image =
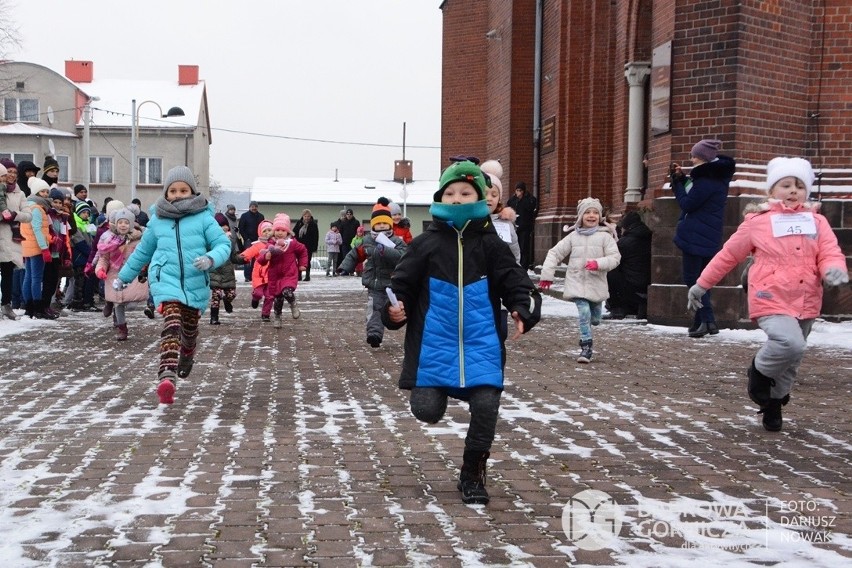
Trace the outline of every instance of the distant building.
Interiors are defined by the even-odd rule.
[[[421,180],[404,184],[392,181],[351,178],[335,179],[319,178],[283,178],[259,177],[254,179],[249,199],[258,202],[259,210],[268,218],[279,212],[287,213],[293,219],[300,217],[304,209],[310,209],[314,218],[318,220],[319,228],[327,230],[330,223],[338,219],[341,210],[352,208],[356,218],[368,226],[373,207],[379,197],[384,196],[402,207],[405,215],[411,220],[411,230],[414,235],[420,234],[431,221],[429,210],[434,194],[438,187],[438,180]],[[406,192],[403,196],[403,186]]]
[[[161,194],[163,175],[175,165],[188,165],[197,176],[199,189],[205,194],[209,192],[209,148],[211,141],[205,82],[199,79],[197,66],[179,64],[175,80],[114,80],[97,78],[91,61],[65,61],[65,76],[33,62],[0,62],[0,89],[4,111],[0,123],[0,157],[8,157],[17,162],[28,159],[41,167],[46,155],[53,155],[60,163],[60,184],[69,187],[79,183],[89,186],[90,196],[100,204],[107,195],[129,203],[131,196],[131,133],[134,115],[132,101],[136,99],[138,181],[135,194],[146,208]]]

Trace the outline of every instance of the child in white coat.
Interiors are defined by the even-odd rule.
[[[564,298],[574,301],[578,309],[581,353],[577,359],[577,363],[589,363],[593,355],[593,340],[591,326],[600,324],[603,303],[609,296],[606,273],[619,265],[621,257],[613,232],[604,222],[602,205],[598,199],[589,197],[578,202],[576,224],[564,238],[548,251],[541,273],[540,288],[547,289],[551,287],[557,265],[569,256],[565,279]]]

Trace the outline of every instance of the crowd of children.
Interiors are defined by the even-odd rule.
[[[415,239],[398,205],[381,197],[373,208],[368,232],[361,227],[344,243],[339,222],[332,222],[324,239],[328,254],[327,276],[358,273],[367,292],[365,337],[371,348],[381,346],[385,329],[406,328],[399,388],[410,390],[410,408],[416,418],[432,424],[443,418],[450,397],[468,402],[471,416],[458,484],[464,503],[487,503],[486,468],[496,429],[509,329],[516,340],[540,320],[540,290],[552,287],[558,264],[567,264],[563,296],[577,304],[580,353],[576,362],[587,364],[593,360],[593,327],[601,323],[603,302],[609,297],[607,275],[622,259],[614,228],[606,222],[603,204],[593,196],[578,201],[575,224],[546,254],[537,288],[521,265],[514,211],[502,205],[502,167],[498,161],[459,157],[443,171],[430,208],[433,223]],[[0,161],[0,255],[3,316],[15,320],[18,306],[32,318],[55,319],[64,307],[90,312],[100,284],[104,298],[103,316],[111,317],[117,341],[128,340],[127,305],[143,303],[150,318],[155,308],[163,317],[156,391],[160,403],[172,405],[179,380],[188,377],[194,366],[201,314],[210,308],[210,324],[218,326],[221,304],[231,314],[237,294],[234,266],[253,261],[251,307],[261,307],[260,320],[280,329],[285,301],[294,320],[302,315],[295,295],[301,274],[309,267],[310,252],[294,235],[289,216],[281,212],[258,226],[258,240],[238,246],[232,223],[199,193],[193,172],[183,165],[170,170],[144,227],[138,222],[141,211],[111,200],[101,216],[82,190],[71,196],[56,184],[58,166],[47,160],[43,177],[30,170],[22,187],[4,159]],[[845,258],[827,221],[808,200],[815,175],[809,162],[800,158],[775,158],[767,166],[768,200],[746,213],[745,220],[696,277],[688,292],[689,308],[707,311],[707,292],[750,255],[753,259],[747,286],[750,315],[769,337],[746,370],[748,395],[760,409],[767,431],[782,429],[781,407],[787,405],[813,322],[821,310],[823,285],[836,286],[849,282]],[[10,303],[12,283],[21,272],[20,306]],[[690,188],[691,180],[678,171],[678,187]]]

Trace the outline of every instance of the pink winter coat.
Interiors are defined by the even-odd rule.
[[[846,271],[846,261],[837,239],[826,218],[809,207],[801,205],[794,209],[789,208],[779,201],[770,200],[756,213],[747,214],[743,222],[703,271],[696,283],[703,288],[710,289],[751,254],[755,260],[748,273],[748,300],[750,317],[754,319],[769,315],[787,315],[800,319],[810,319],[820,316],[823,294],[821,281],[828,269],[834,266]],[[792,234],[780,237],[773,236],[772,220],[775,215],[813,212],[817,235]]]
[[[271,245],[266,250],[272,253],[272,258],[267,260],[264,251],[259,254],[257,262],[261,265],[268,265],[268,283],[265,296],[270,297],[278,296],[285,287],[296,289],[300,270],[307,267],[308,259],[307,248],[294,238],[289,238],[287,246]]]
[[[137,230],[130,231],[127,240],[108,229],[102,236],[97,245],[99,257],[96,266],[96,271],[102,268],[107,271],[104,288],[104,295],[106,300],[115,303],[121,304],[129,302],[142,302],[147,301],[149,294],[148,282],[140,283],[136,277],[126,288],[120,291],[114,290],[111,284],[118,276],[118,272],[140,242],[141,232]]]

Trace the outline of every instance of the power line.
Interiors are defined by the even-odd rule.
[[[352,141],[345,141],[283,135],[213,127],[208,130],[216,132],[222,132],[267,138],[320,143],[357,146],[392,148],[401,148],[402,144],[388,144],[364,142]],[[418,145],[406,145],[407,148],[416,149],[425,149],[440,150],[440,146]],[[130,117],[129,114],[93,107],[92,109],[118,116],[125,116]],[[164,123],[185,126],[173,121],[163,120],[159,121]],[[146,117],[146,120],[160,120],[157,119]]]

